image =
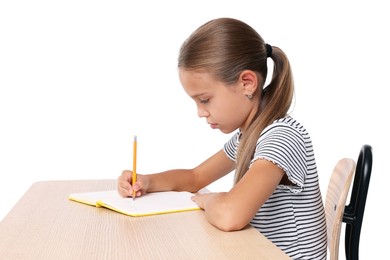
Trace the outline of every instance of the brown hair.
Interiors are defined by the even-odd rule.
[[[235,183],[239,181],[248,169],[256,147],[257,141],[262,131],[275,120],[286,116],[291,105],[293,97],[294,89],[293,79],[289,61],[284,53],[280,48],[273,46],[270,56],[274,63],[272,78],[268,86],[263,88],[267,74],[267,49],[264,41],[260,35],[251,27],[242,21],[230,18],[220,18],[209,21],[197,29],[183,44],[180,50],[178,62],[178,67],[188,70],[193,70],[206,71],[211,74],[219,81],[227,85],[235,84],[243,70],[251,70],[260,74],[258,91],[260,100],[258,110],[256,115],[240,141],[238,150]]]

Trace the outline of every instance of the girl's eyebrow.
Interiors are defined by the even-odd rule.
[[[201,92],[203,93],[196,94],[191,96],[191,98],[195,99],[203,95],[207,94],[207,92]]]

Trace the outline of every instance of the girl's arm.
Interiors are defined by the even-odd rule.
[[[284,171],[273,163],[266,160],[259,159],[253,163],[251,167],[237,184],[228,192],[204,194],[194,196],[193,199],[200,207],[204,209],[207,218],[209,222],[218,228],[225,231],[230,231],[239,230],[245,227],[250,221],[259,209],[271,195],[281,181],[284,175]]]
[[[235,167],[235,163],[229,159],[223,150],[221,150],[212,156],[195,168],[191,169],[181,169],[169,170],[164,172],[144,175],[137,174],[137,181],[133,187],[137,191],[136,195],[139,196],[147,192],[166,191],[168,190],[196,192],[201,189],[232,171]],[[131,171],[126,170],[122,172],[122,174],[118,179],[118,192],[124,197],[131,196],[133,188],[131,184]]]

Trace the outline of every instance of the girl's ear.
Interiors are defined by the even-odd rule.
[[[258,76],[254,71],[250,70],[245,70],[240,74],[239,81],[240,85],[243,86],[243,90],[245,95],[254,95],[258,87]]]

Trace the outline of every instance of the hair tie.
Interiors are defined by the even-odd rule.
[[[267,55],[267,57],[272,57],[272,46],[267,43],[265,44]]]

